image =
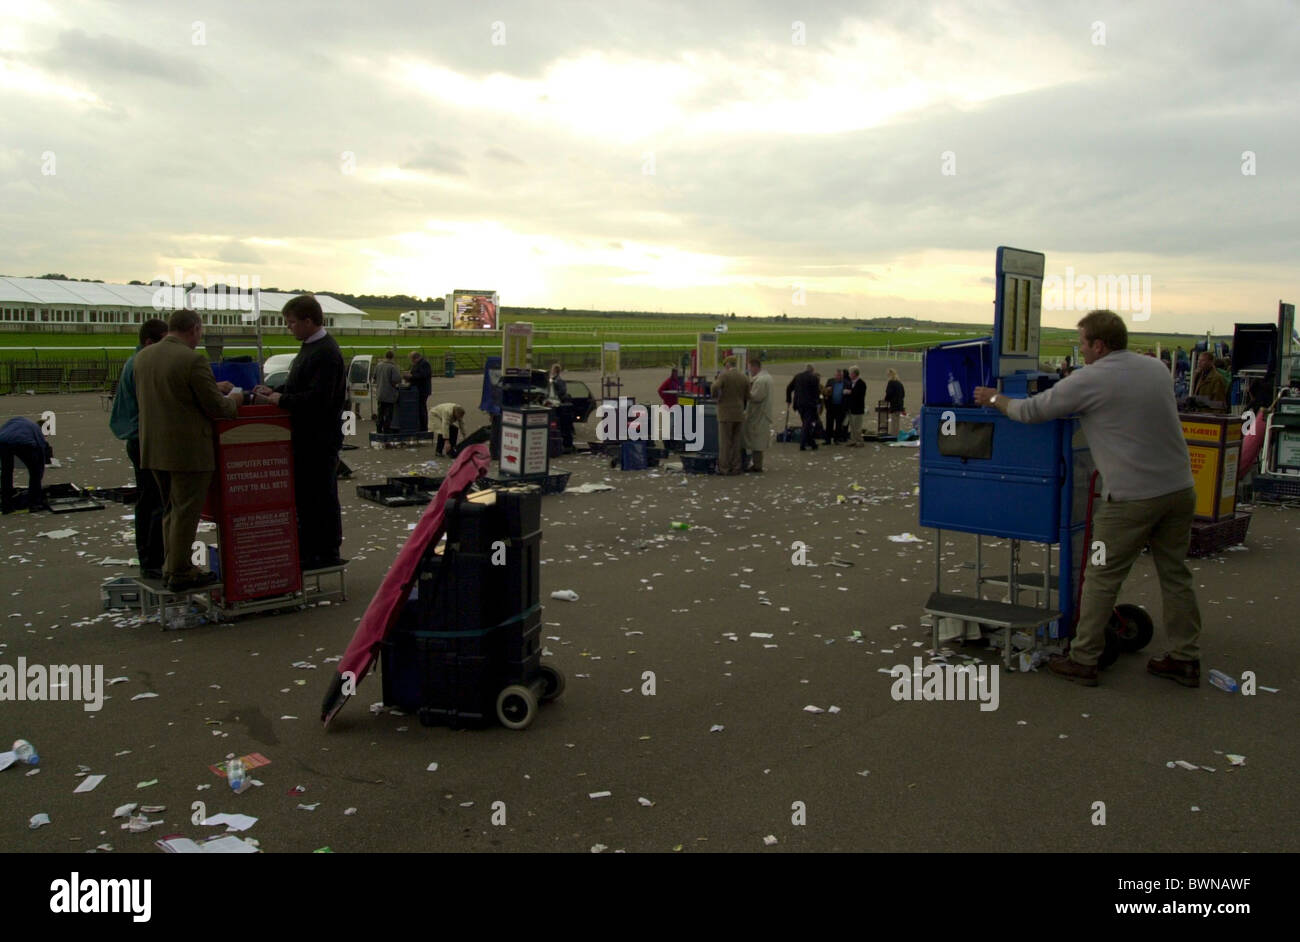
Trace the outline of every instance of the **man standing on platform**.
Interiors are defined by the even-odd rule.
[[[1077,629],[1067,657],[1053,657],[1048,666],[1052,673],[1087,686],[1098,685],[1098,660],[1105,647],[1105,634],[1121,585],[1148,543],[1161,587],[1163,614],[1171,651],[1148,662],[1148,672],[1193,688],[1199,686],[1201,619],[1192,576],[1186,561],[1196,500],[1189,454],[1175,402],[1169,391],[1169,374],[1160,361],[1127,350],[1127,328],[1118,314],[1102,310],[1090,312],[1079,323],[1079,348],[1087,368],[1071,373],[1046,391],[1025,399],[1012,399],[992,388],[976,387],[975,403],[993,407],[1016,422],[1036,423],[1077,414],[1101,480],[1103,498],[1093,513],[1093,538],[1084,579]]]
[[[561,377],[562,365],[557,362],[552,365],[549,377],[547,401],[555,410],[557,422],[561,434],[564,452],[568,454],[574,452],[574,431],[573,408],[567,389],[567,384]]]
[[[717,473],[721,475],[733,475],[741,473],[740,435],[745,415],[745,406],[749,398],[749,381],[736,370],[737,360],[735,356],[728,356],[724,361],[724,371],[712,385],[712,394],[717,404],[717,417],[719,432],[719,451]]]
[[[300,557],[303,571],[343,564],[339,555],[342,539],[341,513],[337,491],[337,472],[342,441],[342,414],[346,400],[346,370],[338,343],[324,330],[322,309],[314,295],[306,294],[293,297],[282,310],[288,329],[302,344],[281,394],[259,385],[257,402],[276,405],[290,413]]]
[[[1200,355],[1197,369],[1192,378],[1191,396],[1211,403],[1216,407],[1222,407],[1228,399],[1228,389],[1222,375],[1216,368],[1213,355],[1208,351],[1203,351]]]
[[[411,367],[409,374],[409,384],[417,390],[419,398],[419,431],[428,432],[428,410],[427,403],[431,396],[432,374],[432,367],[428,360],[424,358],[419,351],[413,351],[410,355]]]
[[[164,502],[153,474],[141,465],[139,429],[139,410],[134,372],[135,355],[160,341],[168,334],[168,324],[160,319],[152,318],[142,324],[138,333],[139,345],[123,367],[115,392],[109,426],[115,436],[126,443],[126,451],[133,468],[137,489],[134,517],[135,544],[142,578],[160,580],[163,576],[164,550],[162,520]]]
[[[243,392],[228,382],[216,383],[206,358],[196,350],[202,335],[202,321],[193,310],[177,310],[168,318],[168,333],[159,342],[141,349],[134,357],[133,376],[136,392],[141,465],[153,473],[163,504],[162,526],[164,555],[161,574],[166,587],[176,592],[196,588],[216,582],[214,574],[199,569],[191,562],[192,546],[215,466],[213,419],[235,419]]]

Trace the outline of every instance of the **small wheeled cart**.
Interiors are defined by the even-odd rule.
[[[558,698],[565,689],[565,677],[558,669],[541,663],[541,607],[539,603],[540,491],[535,486],[482,491],[447,503],[447,540],[426,549],[413,587],[395,626],[383,643],[381,655],[384,703],[415,714],[424,725],[471,726],[498,721],[509,729],[526,729],[535,719],[540,705]]]
[[[1005,669],[1011,669],[1015,632],[1024,631],[1028,640],[1028,657],[1045,646],[1057,646],[1062,653],[1077,627],[1088,556],[1085,548],[1092,546],[1092,519],[1098,474],[1094,471],[1089,478],[1089,495],[1081,540],[1071,540],[1078,563],[1077,578],[1072,579],[1068,559],[1063,563],[1058,557],[1056,578],[1052,574],[1054,556],[1051,543],[1043,543],[1043,567],[1037,571],[1021,571],[1021,539],[1011,539],[1007,574],[985,574],[983,534],[976,533],[975,561],[976,587],[975,597],[942,593],[942,530],[936,536],[936,587],[924,609],[932,618],[932,647],[939,650],[939,618],[952,618],[980,625],[982,630],[1004,631],[1003,660]],[[1146,647],[1153,637],[1153,620],[1143,607],[1128,603],[1116,605],[1106,629],[1104,650],[1099,659],[1098,668],[1110,667],[1121,653],[1134,653]],[[985,587],[1004,589],[1007,601],[983,598]],[[1018,603],[1021,593],[1031,594],[1039,604],[1027,605]],[[1057,607],[1051,607],[1054,593]]]

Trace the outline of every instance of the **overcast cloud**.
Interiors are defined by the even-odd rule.
[[[1296,301],[1300,149],[1300,17],[1293,2],[1215,4],[1095,2],[1025,3],[395,3],[0,2],[0,272],[21,276],[52,271],[116,281],[186,273],[257,275],[265,286],[438,296],[458,287],[496,287],[504,304],[829,315],[900,315],[990,321],[994,251],[1000,243],[1047,252],[1049,273],[1150,275],[1152,330],[1229,330],[1233,321],[1271,320],[1279,298]]]

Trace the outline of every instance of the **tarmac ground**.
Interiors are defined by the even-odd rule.
[[[935,574],[934,532],[918,526],[917,449],[882,445],[800,452],[796,445],[773,444],[764,474],[725,478],[664,471],[618,472],[594,455],[555,458],[552,469],[573,471],[570,486],[608,482],[615,490],[543,498],[542,588],[546,660],[567,673],[567,691],[526,730],[423,728],[415,717],[367,709],[381,698],[381,677],[372,674],[326,732],[319,723],[320,702],[356,624],[423,507],[386,508],[356,497],[355,487],[435,461],[432,447],[345,451],[354,478],[340,482],[350,597],[347,602],[171,632],[101,606],[100,583],[134,570],[99,560],[134,556],[128,505],[62,516],[17,514],[0,520],[4,609],[0,614],[0,664],[102,664],[105,678],[122,677],[97,713],[76,702],[2,702],[0,736],[33,741],[41,755],[38,774],[19,764],[0,772],[0,851],[149,852],[164,833],[199,838],[221,829],[191,823],[203,810],[256,816],[248,832],[268,852],[548,851],[711,852],[859,851],[1252,852],[1300,850],[1296,725],[1299,518],[1293,509],[1257,505],[1244,549],[1192,562],[1203,619],[1203,671],[1254,672],[1261,689],[1252,697],[1183,687],[1146,674],[1146,659],[1163,651],[1160,592],[1150,558],[1140,559],[1119,600],[1146,606],[1157,626],[1147,651],[1121,657],[1096,688],[1076,687],[1042,671],[1000,675],[996,710],[974,702],[894,701],[889,667],[928,661],[929,633],[919,620]],[[131,468],[96,395],[18,396],[0,397],[0,417],[56,412],[55,452],[64,467],[47,470],[46,483],[129,484]],[[972,585],[973,536],[943,533],[944,585]],[[264,784],[236,796],[208,766],[250,752],[271,760],[249,774]],[[461,401],[478,422],[479,375],[436,380],[432,402]],[[165,805],[150,833],[124,832],[112,812],[128,802]],[[624,375],[624,394],[651,402],[664,371],[640,370]],[[864,363],[871,404],[882,395],[886,363]],[[80,766],[107,777],[92,791],[76,794]],[[915,408],[919,365],[898,364]],[[799,364],[776,364],[772,372],[781,390]],[[996,661],[989,649],[960,649],[986,665]],[[794,542],[805,543],[808,565],[793,565]],[[575,603],[549,598],[559,588],[578,592]],[[29,818],[43,811],[51,824],[29,830]],[[39,535],[64,527],[78,532],[60,540]],[[923,542],[891,542],[908,531]]]

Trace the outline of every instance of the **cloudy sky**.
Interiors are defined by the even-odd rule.
[[[497,289],[504,305],[991,320],[994,252],[1001,243],[1046,252],[1048,275],[1149,277],[1149,329],[1197,331],[1274,318],[1278,299],[1297,301],[1300,265],[1300,13],[1295,2],[845,2],[826,0],[546,2],[249,2],[0,0],[0,274],[58,273],[111,280],[256,275],[264,286],[437,296],[459,287]],[[1078,313],[1047,313],[1046,323],[1072,324]],[[1127,299],[1137,317],[1146,299]]]

